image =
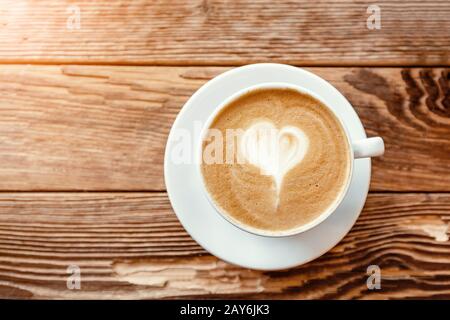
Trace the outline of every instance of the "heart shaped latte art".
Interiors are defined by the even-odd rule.
[[[245,130],[242,136],[240,144],[240,149],[241,153],[249,163],[259,168],[262,175],[269,175],[273,177],[275,184],[278,205],[281,186],[285,174],[302,161],[309,147],[309,140],[306,134],[300,128],[293,126],[285,126],[279,129],[271,122],[267,120],[262,120],[255,123]]]

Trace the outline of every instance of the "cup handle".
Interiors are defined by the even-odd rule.
[[[373,137],[354,141],[352,144],[355,159],[371,157],[379,156],[383,155],[385,150],[383,138],[379,137]]]

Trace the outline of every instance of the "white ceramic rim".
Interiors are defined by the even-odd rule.
[[[231,223],[242,230],[256,235],[270,237],[284,237],[296,235],[309,230],[315,227],[324,221],[333,214],[347,194],[350,183],[352,179],[354,163],[354,154],[349,132],[345,124],[336,112],[324,100],[324,99],[314,92],[303,87],[297,85],[281,82],[266,82],[242,89],[236,92],[227,98],[215,108],[203,126],[200,136],[200,138],[196,153],[196,162],[202,184],[201,188],[209,201],[220,216],[224,218],[227,222]],[[203,150],[203,142],[208,132],[209,127],[219,113],[231,103],[244,95],[253,91],[263,89],[291,89],[301,93],[306,94],[320,101],[334,116],[337,119],[344,131],[348,146],[350,167],[348,173],[345,186],[341,189],[339,196],[323,213],[313,220],[301,226],[286,230],[280,231],[273,231],[255,228],[242,223],[230,215],[216,203],[206,188],[206,183],[201,170]]]

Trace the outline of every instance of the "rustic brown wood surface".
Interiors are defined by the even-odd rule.
[[[450,245],[447,234],[450,221],[450,194],[371,194],[360,218],[349,234],[331,251],[315,261],[304,266],[284,271],[272,272],[254,271],[233,266],[209,255],[190,238],[178,222],[165,193],[0,193],[0,297],[61,298],[167,298],[193,296],[197,297],[272,298],[397,298],[420,297],[450,298]],[[382,291],[369,291],[366,285],[366,267],[373,264],[381,266],[383,281]],[[67,267],[73,264],[78,265],[82,271],[81,290],[67,290]]]
[[[0,11],[0,62],[29,63],[100,63],[119,64],[236,65],[269,60],[293,64],[314,65],[447,65],[449,61],[450,40],[448,32],[450,28],[450,3],[446,0],[424,1],[420,0],[364,1],[321,0],[311,1],[262,0],[232,1],[222,0],[160,1],[137,0],[133,1],[95,0],[60,1],[46,0],[2,0]],[[371,13],[367,13],[368,7],[374,4],[378,5],[382,14],[380,30],[368,30],[366,23]],[[79,25],[76,14],[79,10]]]
[[[381,10],[381,30],[370,30],[366,27],[367,9],[373,1],[199,1],[3,0],[0,7],[0,298],[282,298],[305,299],[318,298],[357,299],[450,298],[450,18],[450,1],[376,1]],[[385,156],[373,160],[372,182],[366,206],[352,231],[333,249],[317,260],[296,268],[275,272],[254,271],[230,265],[208,254],[183,229],[172,210],[165,191],[162,168],[164,147],[170,127],[183,104],[205,82],[233,66],[267,61],[282,62],[302,66],[328,80],[346,96],[355,108],[369,135],[381,135],[387,144]],[[367,290],[367,266],[377,264],[382,270],[382,290]],[[81,290],[69,290],[66,284],[71,264],[81,267]],[[74,14],[80,9],[80,28],[76,28]]]
[[[183,104],[194,91],[212,77],[228,69],[215,67],[141,67],[107,66],[45,66],[3,65],[0,71],[0,84],[2,91],[0,98],[0,190],[164,190],[163,171],[164,148],[171,125]],[[450,191],[450,69],[350,68],[311,68],[310,70],[333,83],[354,105],[369,135],[381,135],[386,141],[386,155],[375,159],[371,191]]]

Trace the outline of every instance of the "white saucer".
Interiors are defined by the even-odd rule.
[[[344,96],[325,80],[303,69],[281,64],[254,64],[230,70],[214,78],[199,89],[187,102],[178,115],[171,130],[166,147],[164,169],[166,187],[171,204],[180,221],[186,230],[204,249],[221,259],[233,264],[252,269],[269,270],[285,269],[306,263],[322,255],[336,245],[349,231],[358,217],[364,205],[367,196],[370,180],[371,163],[369,158],[354,160],[354,174],[347,195],[334,213],[323,222],[314,228],[298,235],[281,238],[273,238],[258,236],[244,231],[229,223],[216,212],[200,188],[201,178],[195,164],[175,164],[170,156],[173,149],[180,141],[173,132],[182,129],[191,131],[193,148],[190,156],[194,158],[201,131],[196,128],[195,122],[204,124],[208,117],[222,101],[237,91],[250,86],[266,82],[285,82],[301,86],[314,92],[326,101],[335,101],[331,106],[347,126],[352,141],[366,138],[366,134],[358,116]]]

